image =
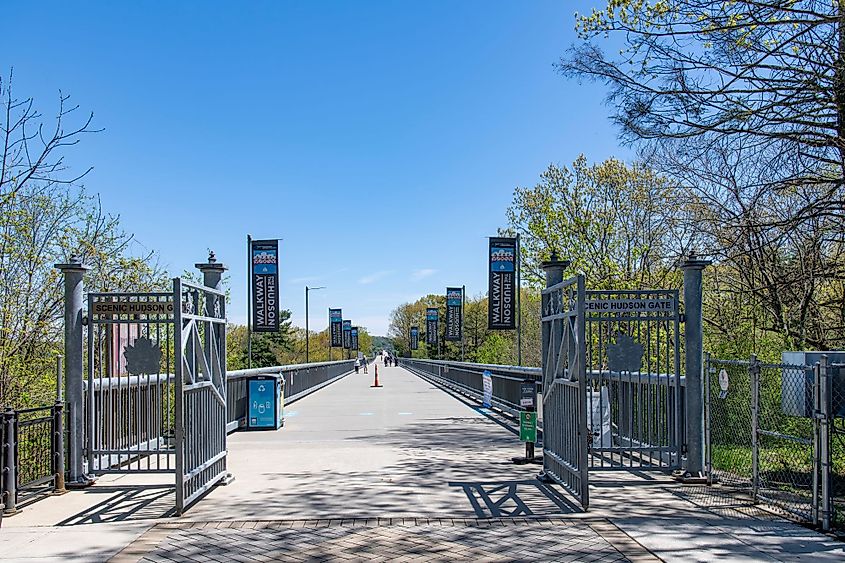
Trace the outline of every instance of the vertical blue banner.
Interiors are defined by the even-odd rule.
[[[488,299],[488,329],[493,330],[512,330],[516,328],[516,289],[517,243],[516,238],[491,237],[489,245],[489,276]]]
[[[279,300],[278,265],[278,240],[252,240],[250,251],[252,295],[252,332],[279,332],[279,315],[280,311]]]
[[[463,315],[463,288],[450,287],[446,289],[446,325],[445,340],[450,341],[459,341],[462,339]]]
[[[330,327],[331,347],[343,347],[342,309],[329,309],[329,319]]]
[[[343,349],[351,349],[351,331],[352,329],[351,320],[342,320],[343,340]]]

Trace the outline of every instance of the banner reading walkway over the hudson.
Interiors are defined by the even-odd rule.
[[[352,329],[351,320],[342,320],[343,340],[343,349],[351,349],[351,331]]]
[[[410,329],[410,350],[418,350],[418,336],[419,330],[417,326],[412,326]]]
[[[463,289],[451,287],[446,289],[446,327],[445,340],[450,341],[458,341],[462,340]]]
[[[252,280],[252,332],[278,332],[279,328],[278,258],[278,240],[257,240],[251,242]]]
[[[439,312],[437,308],[426,308],[426,343],[430,345],[436,345],[438,341],[439,329]]]
[[[491,237],[489,245],[489,260],[490,270],[489,274],[488,313],[488,329],[493,330],[511,330],[516,328],[515,315],[515,292],[516,254],[517,246],[515,238]]]
[[[331,336],[331,347],[337,347],[339,348],[343,346],[342,319],[342,309],[329,309],[330,332]]]

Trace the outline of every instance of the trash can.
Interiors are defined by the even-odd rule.
[[[254,430],[278,430],[283,424],[284,379],[278,374],[252,376],[248,380],[248,406],[247,429]]]

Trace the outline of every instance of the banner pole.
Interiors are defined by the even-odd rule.
[[[437,359],[442,361],[441,348],[441,340],[440,336],[439,327],[440,311],[438,306],[437,315],[437,319],[435,325],[436,329],[436,333],[435,337],[437,341]]]
[[[462,362],[466,361],[465,360],[465,336],[464,332],[465,324],[464,320],[465,310],[465,284],[462,287],[462,293],[461,316],[461,354]]]
[[[252,250],[251,252],[252,242],[251,235],[247,234],[247,276],[246,280],[247,286],[247,336],[248,358],[248,368],[252,367],[251,353],[252,351],[252,334],[251,329],[252,305],[251,301],[252,297],[251,289],[252,275]]]
[[[517,309],[517,347],[518,365],[522,367],[522,328],[521,305],[521,255],[520,236],[517,232],[516,239],[516,269]]]

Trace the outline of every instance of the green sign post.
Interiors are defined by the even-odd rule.
[[[534,443],[537,439],[537,413],[530,411],[522,411],[520,414],[520,441]]]

